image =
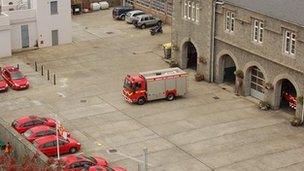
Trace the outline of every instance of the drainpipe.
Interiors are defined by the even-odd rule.
[[[304,119],[304,101],[303,99],[302,110],[301,114],[302,118],[301,122],[303,125]]]
[[[214,59],[215,43],[215,33],[216,27],[215,29],[216,25],[216,5],[223,5],[224,3],[223,1],[217,0],[213,0],[212,5],[212,24],[211,41],[211,46],[210,63],[210,82],[214,82]]]

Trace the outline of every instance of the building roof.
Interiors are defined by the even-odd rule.
[[[226,4],[227,3],[236,6],[262,14],[277,19],[285,21],[304,27],[304,0],[224,0]]]

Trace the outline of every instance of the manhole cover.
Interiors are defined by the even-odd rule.
[[[86,103],[87,101],[88,100],[83,100],[85,99],[79,101],[82,103]]]
[[[106,34],[113,34],[115,32],[113,32],[109,31],[111,32],[106,32]]]
[[[217,100],[219,99],[221,99],[217,96],[212,97]]]

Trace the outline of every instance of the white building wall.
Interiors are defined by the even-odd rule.
[[[20,23],[12,24],[11,27],[11,36],[12,46],[12,50],[15,50],[22,49],[22,45],[21,28],[22,25],[28,25],[29,37],[29,47],[33,47],[35,46],[38,39],[37,32],[37,27],[35,22],[22,22],[24,23]]]
[[[71,16],[71,5],[70,0],[34,0],[33,4],[33,8],[36,8],[37,24],[38,37],[39,41],[38,43],[39,47],[43,47],[52,46],[52,30],[58,30],[58,38],[59,44],[71,43],[72,41],[72,37]],[[58,14],[54,15],[51,15],[50,4],[51,1],[57,1],[58,5]]]
[[[22,49],[22,42],[21,25],[28,25],[29,37],[29,47],[33,47],[36,45],[43,47],[52,46],[52,30],[58,30],[58,44],[72,43],[71,9],[71,5],[70,0],[0,0],[0,1],[4,6],[3,15],[0,14],[0,57],[7,56],[11,56],[11,51],[14,50]],[[57,1],[58,5],[58,14],[54,15],[51,15],[50,2],[53,1]],[[16,6],[16,4],[30,4],[31,9],[25,8],[20,8],[20,6]],[[13,2],[17,10],[11,11],[8,10],[13,7],[7,3]]]
[[[10,17],[11,33],[11,46],[12,50],[15,50],[22,49],[22,45],[21,26],[24,25],[28,25],[29,37],[29,47],[33,47],[35,46],[38,39],[37,31],[36,18],[36,10],[32,9],[28,10],[24,10],[10,11],[4,12]]]
[[[0,57],[12,56],[11,55],[11,46],[10,31],[9,22],[9,18],[8,16],[4,14],[2,16],[0,13]]]
[[[0,51],[0,58],[2,57],[11,56],[11,46],[10,33],[11,35],[10,30],[0,30],[0,48],[1,46]]]

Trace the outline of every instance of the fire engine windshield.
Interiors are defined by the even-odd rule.
[[[132,82],[126,78],[124,82],[124,88],[126,88],[132,90]]]

